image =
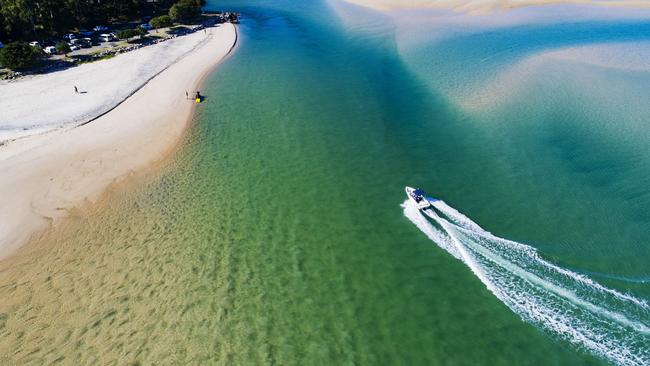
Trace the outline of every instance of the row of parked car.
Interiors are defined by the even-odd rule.
[[[30,42],[31,46],[42,48],[45,53],[49,55],[57,54],[56,44],[62,41],[67,42],[73,52],[74,51],[84,48],[88,48],[101,43],[117,41],[117,37],[114,33],[110,32],[108,27],[104,26],[97,26],[90,30],[81,29],[78,33],[70,33],[63,36],[63,40],[50,39],[43,41],[43,43],[36,41]],[[151,26],[147,23],[143,23],[139,27],[146,30],[150,30]]]
[[[29,43],[31,46],[41,48],[46,54],[51,55],[57,54],[56,45],[61,42],[67,42],[72,52],[84,48],[88,48],[100,43],[111,42],[118,40],[114,32],[113,34],[108,27],[99,25],[90,30],[81,29],[78,33],[70,33],[63,36],[62,39],[55,39],[53,38],[47,39],[41,42],[35,41]],[[138,27],[148,31],[153,28],[147,23],[141,23]],[[4,47],[3,43],[0,41],[0,49]]]
[[[50,39],[44,40],[42,43],[37,41],[30,42],[30,46],[42,48],[45,53],[49,55],[55,54],[57,53],[56,44],[60,42],[67,42],[72,52],[84,48],[88,48],[103,42],[111,42],[116,40],[115,34],[108,32],[109,28],[105,26],[96,26],[92,31],[83,29],[76,33],[71,33],[64,35],[62,40]]]

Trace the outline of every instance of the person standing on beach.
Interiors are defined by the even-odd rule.
[[[78,94],[78,90],[77,86],[74,86],[75,95],[76,94]]]
[[[188,91],[186,91],[185,95],[186,93],[186,99],[189,99]]]

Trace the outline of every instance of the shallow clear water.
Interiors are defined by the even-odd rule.
[[[617,91],[629,107],[603,106],[603,97],[578,82],[586,67],[551,63],[531,87],[524,85],[514,97],[486,111],[463,110],[446,81],[473,79],[454,68],[427,68],[433,56],[398,51],[392,26],[381,20],[344,24],[325,3],[253,2],[232,7],[244,13],[238,49],[208,80],[195,122],[178,153],[160,169],[114,189],[100,204],[80,209],[73,218],[5,264],[0,280],[1,328],[0,348],[3,363],[73,362],[127,364],[310,364],[591,365],[605,363],[584,349],[524,319],[491,293],[467,266],[439,248],[403,215],[404,185],[417,185],[440,197],[492,233],[537,247],[542,257],[642,299],[650,299],[647,234],[649,218],[646,149],[639,134],[647,129],[638,121],[648,120],[648,107],[624,96],[645,95],[646,79],[620,72],[593,70],[591,79]],[[476,54],[446,52],[450,64],[458,57],[484,57],[512,37],[519,37],[522,56],[543,26],[519,32],[495,32],[495,42],[480,41]],[[438,45],[440,51],[472,43],[470,39]],[[609,26],[600,23],[585,30],[596,36]],[[625,121],[629,129],[605,129],[615,121]]]

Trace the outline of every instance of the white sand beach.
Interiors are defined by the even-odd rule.
[[[193,50],[202,46],[208,39],[203,30],[122,54],[117,57],[99,62],[95,62],[43,75],[28,76],[17,81],[7,82],[0,82],[0,142],[63,127],[79,125],[113,108],[154,76]],[[80,93],[74,92],[75,85]]]
[[[42,76],[0,87],[0,107],[3,127],[7,126],[7,118],[16,126],[47,128],[59,126],[86,118],[91,119],[118,104],[116,108],[87,124],[74,128],[57,129],[50,132],[21,138],[0,147],[0,196],[4,199],[0,209],[0,258],[8,256],[27,240],[35,232],[46,228],[54,221],[67,215],[70,209],[87,201],[94,201],[113,182],[160,159],[176,145],[188,124],[196,104],[193,100],[186,99],[185,92],[192,93],[198,89],[203,79],[233,48],[237,38],[235,25],[227,23],[219,26],[118,56],[112,59]],[[82,90],[87,89],[88,94],[74,95],[73,83]],[[35,102],[29,106],[19,104],[19,98]],[[138,90],[123,102],[119,103],[134,90]],[[145,80],[165,69],[147,83]]]

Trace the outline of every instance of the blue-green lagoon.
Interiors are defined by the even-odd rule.
[[[111,190],[99,204],[89,205],[31,245],[31,255],[18,258],[0,274],[0,296],[12,300],[2,306],[2,364],[79,363],[86,364],[469,365],[641,365],[650,361],[650,275],[648,233],[650,221],[650,157],[648,153],[650,69],[644,61],[650,39],[650,23],[641,16],[591,15],[547,17],[580,7],[545,8],[542,21],[508,22],[509,17],[534,14],[537,8],[494,15],[505,22],[446,28],[432,20],[404,21],[409,12],[392,17],[335,2],[244,1],[208,1],[207,8],[236,10],[243,14],[237,49],[208,80],[193,125],[175,155],[161,166]],[[405,202],[405,185],[419,186],[438,199],[439,220],[424,217]]]

